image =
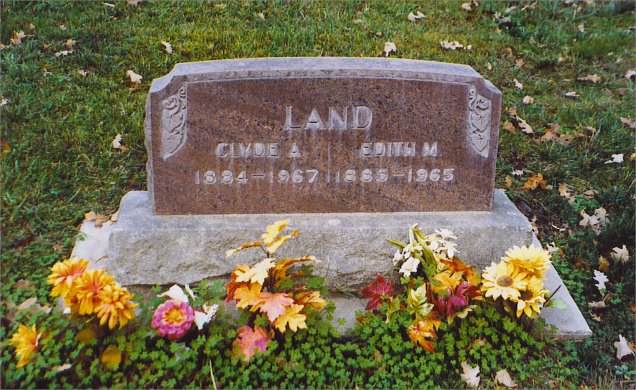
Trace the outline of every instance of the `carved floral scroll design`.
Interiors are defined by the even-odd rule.
[[[469,127],[468,136],[471,146],[477,153],[486,158],[488,157],[489,151],[489,145],[491,129],[491,119],[492,107],[491,100],[485,98],[477,93],[475,88],[471,88],[469,92]]]
[[[185,144],[187,137],[186,116],[187,116],[186,93],[185,85],[180,87],[177,93],[169,97],[161,102],[161,121],[160,125],[161,131],[161,157],[165,160],[173,155]]]

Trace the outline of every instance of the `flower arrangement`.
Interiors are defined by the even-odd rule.
[[[298,230],[287,234],[281,234],[288,224],[290,220],[281,220],[267,227],[260,240],[245,244],[238,248],[226,251],[228,257],[240,251],[250,248],[259,248],[264,252],[265,258],[252,266],[240,263],[231,274],[231,280],[226,286],[227,293],[226,302],[235,301],[237,308],[246,311],[250,314],[249,322],[253,326],[243,326],[238,330],[236,339],[233,344],[235,356],[242,356],[244,361],[249,361],[256,351],[265,352],[269,341],[277,334],[282,334],[289,330],[293,332],[307,328],[306,318],[310,313],[321,310],[328,304],[320,295],[320,291],[310,289],[304,283],[311,272],[310,266],[290,272],[290,267],[300,263],[318,262],[313,256],[277,260],[273,257],[282,244],[298,234]]]
[[[392,262],[402,276],[400,280],[402,294],[393,297],[394,285],[386,283],[382,276],[378,275],[376,281],[362,290],[364,296],[370,299],[367,310],[375,310],[382,301],[388,304],[386,312],[387,322],[398,312],[408,312],[413,320],[407,331],[412,342],[429,351],[434,352],[434,341],[437,337],[437,331],[442,321],[450,323],[456,318],[465,318],[474,307],[476,301],[482,299],[480,291],[480,277],[474,268],[467,265],[455,256],[458,252],[453,241],[456,237],[450,231],[443,229],[427,236],[415,225],[408,230],[408,243],[396,240],[388,240],[398,247]]]
[[[200,331],[215,316],[218,310],[218,304],[203,303],[199,310],[195,310],[191,305],[188,295],[192,299],[193,305],[197,298],[194,293],[186,283],[185,288],[188,293],[187,296],[179,285],[174,285],[167,291],[158,296],[170,298],[157,307],[153,315],[151,325],[157,332],[160,336],[165,337],[172,341],[180,339],[191,329],[194,323]]]

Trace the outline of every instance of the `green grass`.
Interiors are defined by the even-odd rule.
[[[1,50],[1,96],[10,102],[1,109],[1,138],[11,149],[2,158],[2,236],[1,309],[5,315],[9,303],[19,303],[36,293],[41,303],[49,300],[45,277],[54,262],[68,257],[84,213],[92,210],[106,214],[115,212],[122,194],[146,187],[143,123],[145,98],[151,81],[166,74],[178,62],[269,56],[381,56],[385,41],[394,41],[398,49],[396,57],[469,64],[504,92],[502,122],[511,119],[505,109],[512,107],[535,129],[535,136],[501,129],[496,186],[503,188],[526,216],[536,219],[542,243],[555,242],[564,252],[555,265],[592,328],[595,337],[579,345],[569,344],[549,354],[555,359],[577,357],[576,375],[569,376],[565,385],[610,386],[629,379],[615,374],[620,364],[634,365],[631,357],[618,362],[613,345],[619,333],[634,341],[634,234],[634,162],[628,159],[634,151],[634,132],[620,121],[621,116],[634,120],[634,82],[623,77],[628,69],[636,69],[633,3],[625,1],[565,4],[558,1],[540,1],[534,9],[521,10],[527,3],[483,2],[471,14],[461,10],[461,2],[237,2],[217,3],[160,1],[131,6],[117,0],[112,8],[99,2],[27,2],[3,0],[1,10],[0,41],[7,46],[14,31],[24,30],[29,36],[21,44]],[[601,299],[591,275],[600,255],[609,258],[612,248],[627,245],[631,255],[628,264],[610,263],[608,310],[591,311],[586,303]],[[598,191],[594,199],[576,203],[589,214],[602,205],[611,219],[599,236],[579,224],[579,212],[557,193],[559,183],[567,183],[577,196],[588,190]],[[563,134],[583,133],[567,146],[538,140],[550,123],[559,123]],[[542,173],[553,189],[530,191],[520,188],[531,173]],[[443,39],[472,45],[472,50],[445,51],[438,44]],[[141,87],[132,86],[125,75],[130,68],[144,77]],[[77,41],[71,55],[56,57],[69,37]],[[111,142],[119,132],[130,151],[113,150]],[[595,73],[603,79],[597,84],[576,82],[576,78]],[[423,11],[427,17],[413,24],[406,19],[409,12]],[[527,171],[508,186],[504,179],[518,168]],[[604,163],[620,152],[626,157],[623,164]],[[15,288],[20,279],[28,279],[34,289]],[[160,40],[171,42],[175,53],[166,54]],[[535,98],[533,106],[520,102],[526,94]],[[581,95],[576,101],[563,96],[569,90]],[[15,324],[3,319],[5,332],[13,331]],[[510,22],[499,25],[496,16],[509,16]],[[524,84],[523,90],[514,88],[514,77]],[[526,62],[522,68],[513,66],[518,57]],[[85,78],[76,72],[79,68],[89,72]],[[592,136],[585,127],[598,129]],[[557,374],[550,378],[561,384]]]

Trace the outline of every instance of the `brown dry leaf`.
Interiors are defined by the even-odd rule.
[[[91,211],[85,214],[85,221],[94,221],[95,226],[97,227],[101,227],[102,226],[104,222],[110,221],[110,217],[101,214],[97,214],[93,211]]]
[[[579,99],[577,98],[581,96],[576,92],[574,91],[571,91],[564,94],[564,96],[568,98],[575,99]]]
[[[594,190],[587,190],[583,193],[586,199],[593,199],[598,193],[598,191]]]
[[[610,254],[611,258],[622,263],[626,263],[629,259],[629,253],[627,248],[626,245],[623,245],[622,248],[616,247],[614,247],[612,253]]]
[[[48,306],[42,306],[37,303],[37,297],[33,297],[26,300],[17,307],[17,311],[28,311],[32,313],[37,313],[42,312],[46,314],[50,313],[52,308]]]
[[[82,69],[78,69],[77,72],[80,75],[84,77],[86,77],[88,74],[88,72]]]
[[[117,222],[118,218],[119,210],[118,211],[111,215],[110,220],[112,222]]]
[[[18,32],[14,32],[12,38],[10,38],[10,41],[11,45],[20,45],[22,42],[22,38],[23,40],[26,36],[25,32],[21,30]]]
[[[531,176],[524,184],[522,188],[524,189],[528,189],[533,191],[540,188],[541,189],[548,189],[548,186],[549,187],[547,183],[544,179],[542,174],[538,172],[538,174]]]
[[[73,52],[73,50],[63,50],[58,52],[57,52],[54,54],[56,58],[57,57],[66,56],[72,54]]]
[[[517,89],[523,89],[523,84],[521,83],[515,78],[516,79],[513,79],[514,84]]]
[[[0,158],[2,158],[6,156],[11,150],[11,148],[9,144],[5,141],[0,140]]]
[[[505,178],[505,182],[508,187],[511,187],[513,183],[512,180],[513,179],[509,176],[506,176]]]
[[[69,38],[66,42],[65,45],[68,49],[70,49],[76,45],[76,41],[72,39]]]
[[[173,49],[171,44],[164,40],[162,40],[161,43],[164,46],[165,50],[166,53],[171,54],[173,53]]]
[[[515,60],[515,66],[520,68],[524,66],[525,64],[525,62],[523,58],[519,58]]]
[[[584,82],[590,82],[596,84],[598,84],[601,80],[601,78],[596,74],[589,75],[589,74],[586,76],[577,78],[577,81]]]
[[[627,125],[630,129],[635,130],[636,130],[636,121],[633,121],[628,118],[620,117],[620,121],[624,124]]]
[[[609,269],[610,264],[608,260],[605,257],[601,256],[600,255],[598,262],[598,266],[599,270],[607,274],[611,273],[610,272],[610,267]]]
[[[588,306],[593,309],[603,309],[607,307],[606,302],[602,300],[600,301],[592,302],[588,302]]]
[[[545,134],[539,139],[542,141],[553,141],[563,145],[567,145],[571,143],[574,138],[570,135],[564,134],[560,134],[559,129],[560,131],[560,125],[557,123],[551,123],[549,129],[547,129]]]
[[[503,124],[503,128],[508,131],[513,131],[514,127],[514,124],[513,126],[512,122],[506,120]]]
[[[595,314],[591,314],[591,318],[595,321],[600,322],[602,321],[602,317],[598,316],[600,315]]]
[[[537,221],[537,217],[535,216],[534,215],[530,221],[531,227],[531,229],[535,235],[538,235],[538,226],[536,222]]]
[[[533,134],[534,132],[531,126],[524,120],[519,117],[517,117],[517,125],[520,129],[523,132],[527,134]]]
[[[479,6],[479,4],[477,1],[473,0],[472,1],[465,3],[462,4],[461,7],[464,10],[468,12],[472,12],[473,9]]]
[[[67,29],[67,27],[63,24],[62,24],[58,26],[61,30],[66,31]]]
[[[126,0],[127,4],[129,5],[136,6],[140,3],[144,1],[145,0]]]
[[[425,16],[422,12],[418,11],[417,11],[416,15],[412,12],[409,13],[407,17],[408,20],[412,22],[414,22],[425,17]]]
[[[129,148],[121,144],[122,139],[122,135],[121,134],[117,134],[117,135],[113,141],[112,142],[112,146],[114,149],[118,149],[124,152],[129,150]]]
[[[59,251],[58,252],[63,250],[64,248],[64,246],[60,244],[56,244],[51,248],[55,251]]]
[[[389,57],[390,53],[395,53],[397,52],[397,48],[394,42],[386,42],[385,45],[383,52],[385,53],[385,57]]]
[[[568,203],[572,205],[575,201],[575,197],[570,193],[570,190],[568,185],[564,183],[560,183],[558,188],[560,196],[564,197],[568,202]]]
[[[36,27],[33,23],[29,23],[28,27],[32,32],[35,31]]]
[[[522,101],[523,103],[527,105],[535,103],[534,102],[534,98],[530,96],[525,96]]]
[[[504,370],[501,370],[496,373],[495,382],[503,385],[507,387],[516,387],[517,385],[512,379],[510,375],[507,371],[508,370],[502,369]]]
[[[14,284],[14,288],[18,289],[19,288],[31,288],[31,285],[29,280],[25,279],[20,279]]]
[[[630,304],[629,308],[631,312],[632,311],[634,313],[636,313],[636,304]]]
[[[132,70],[128,70],[127,73],[126,73],[132,83],[140,84],[143,77]]]

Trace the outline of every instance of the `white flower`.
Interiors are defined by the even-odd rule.
[[[205,303],[202,308],[203,308],[204,312],[199,311],[195,311],[194,321],[200,331],[206,323],[208,323],[218,310],[218,305],[216,304],[209,306]]]
[[[435,230],[436,233],[440,235],[442,239],[446,240],[450,239],[454,240],[458,238],[453,234],[453,232],[447,229],[441,229],[439,230]]]
[[[399,271],[401,273],[406,277],[410,277],[411,273],[413,273],[417,272],[417,269],[420,263],[420,261],[416,258],[412,257],[403,263]]]
[[[439,242],[435,240],[431,240],[429,246],[429,247],[432,251],[436,251],[437,250],[439,246]]]
[[[167,296],[172,299],[180,301],[185,303],[189,303],[188,297],[187,296],[184,292],[182,288],[177,285],[173,285],[169,290],[157,296],[159,297],[163,297]]]
[[[456,248],[456,244],[452,242],[446,242],[444,248],[446,251],[448,258],[453,258],[456,253],[460,253],[459,252]]]
[[[399,250],[398,249],[395,253],[392,262],[393,260],[393,264],[395,267],[398,263],[404,259],[404,257],[401,251]]]

